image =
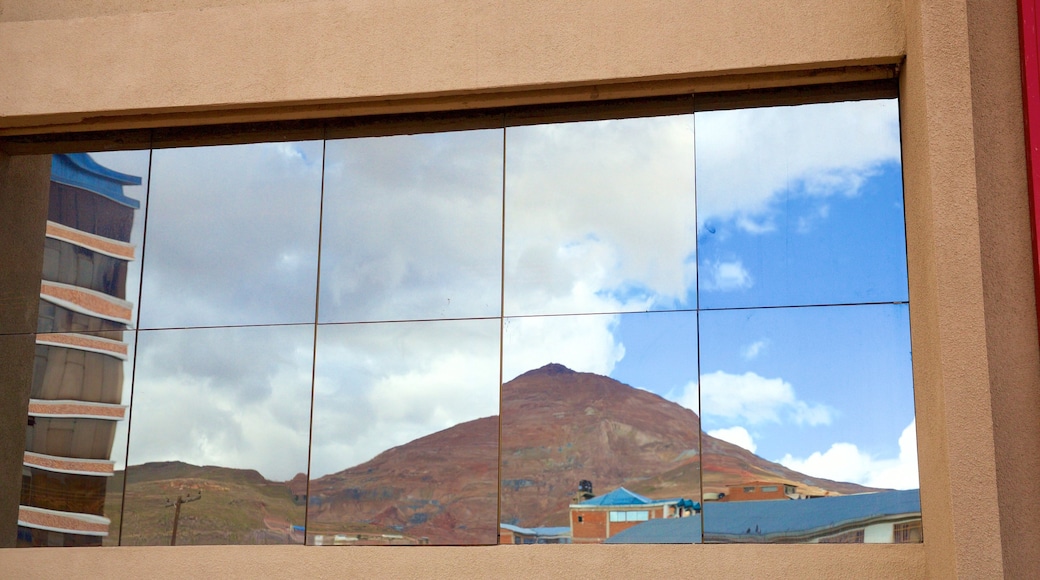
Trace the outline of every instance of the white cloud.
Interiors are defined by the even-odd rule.
[[[242,146],[167,149],[154,151],[150,184],[147,235],[142,253],[143,283],[140,305],[141,326],[148,328],[313,321],[321,183],[321,141],[294,143],[267,143]]]
[[[350,325],[322,327],[319,332],[312,459],[313,477],[342,470],[361,463],[388,449],[466,421],[499,414],[498,320],[456,321]]]
[[[216,465],[244,469],[255,469],[270,479],[285,480],[306,471],[309,427],[312,330],[305,326],[202,329],[142,332],[137,347],[137,366],[133,392],[130,463],[179,460],[198,465]]]
[[[737,219],[737,226],[752,233],[760,233],[772,229],[768,215],[778,196],[792,188],[802,187],[810,196],[855,195],[866,180],[885,162],[898,162],[900,153],[897,104],[893,100],[832,103],[807,106],[760,108],[697,113],[697,176],[699,192],[698,214],[701,221]]]
[[[878,458],[862,451],[854,444],[841,442],[833,444],[826,452],[814,452],[806,459],[799,459],[787,454],[777,462],[789,468],[812,476],[857,483],[871,487],[899,489],[913,489],[919,487],[919,479],[916,438],[916,421],[914,420],[903,431],[898,441],[900,451],[898,457],[893,459]]]
[[[503,380],[508,381],[525,372],[552,362],[558,363],[579,372],[590,372],[607,376],[613,371],[615,364],[623,358],[625,351],[624,345],[616,340],[613,331],[618,321],[618,315],[589,315],[584,316],[515,318],[506,320],[503,339]]]
[[[834,411],[823,404],[810,404],[798,399],[791,384],[780,378],[765,378],[753,372],[747,372],[741,375],[717,371],[713,373],[701,375],[701,399],[705,416],[716,417],[729,420],[736,420],[749,424],[791,422],[800,425],[830,425]],[[691,392],[696,396],[696,384],[692,383],[687,387],[683,400],[688,400]]]
[[[681,304],[696,280],[696,224],[693,219],[735,219],[746,231],[765,232],[775,228],[769,209],[791,184],[803,184],[810,195],[854,194],[879,163],[899,158],[893,103],[847,103],[791,108],[697,114],[697,165],[702,207],[694,208],[693,126],[690,116],[509,128],[505,260],[507,313],[621,312]],[[369,319],[498,314],[501,286],[501,132],[488,131],[328,143],[321,297],[323,313],[363,313]],[[313,317],[321,142],[155,151],[143,313],[170,324],[260,323]],[[279,341],[228,343],[190,340],[156,346],[141,357],[153,370],[139,371],[131,461],[170,459],[255,467],[269,477],[291,477],[300,456],[298,408],[286,399],[298,379],[309,385],[309,362],[279,358]],[[497,344],[497,320],[491,335],[418,333],[403,343],[372,338],[361,348],[321,347],[316,390],[328,397],[316,410],[315,473],[344,469],[390,447],[458,422],[497,413]],[[505,328],[505,379],[553,361],[583,371],[609,374],[626,351],[615,335],[616,315],[574,317],[509,319]],[[703,377],[705,411],[722,419],[827,424],[831,409],[798,400],[791,385],[779,379],[718,373]],[[720,289],[747,288],[754,280],[739,259],[706,266],[705,281]],[[695,382],[680,399],[696,411],[698,396]],[[328,202],[335,195],[347,196],[340,214]]]
[[[753,279],[740,260],[725,262],[718,262],[707,264],[702,274],[701,288],[705,290],[724,291],[730,291],[750,288],[753,284]]]
[[[506,314],[560,313],[545,302],[572,293],[574,288],[582,285],[597,294],[618,298],[636,291],[648,300],[664,303],[682,302],[694,282],[696,237],[694,185],[694,141],[692,115],[509,128],[507,132],[506,218]]]
[[[763,339],[756,341],[745,346],[741,350],[741,357],[747,360],[752,360],[758,357],[761,352],[768,346],[768,341]]]
[[[321,321],[422,319],[452,317],[496,316],[500,311],[502,211],[502,130],[329,141],[327,149],[323,219]]]
[[[708,435],[733,444],[745,449],[752,453],[756,452],[757,446],[754,442],[752,436],[744,427],[738,426],[725,428],[708,431]]]

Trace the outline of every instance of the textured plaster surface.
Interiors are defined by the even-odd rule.
[[[1028,578],[1040,570],[1040,529],[1034,523],[1040,521],[1040,477],[1040,366],[1030,232],[1023,122],[1017,13],[1015,2],[996,2],[968,1],[968,14],[979,222],[990,385],[1005,575],[1010,578]]]
[[[974,91],[969,51],[969,21],[964,0],[907,2],[907,60],[903,78],[902,120],[912,329],[924,522],[929,545],[928,564],[930,577],[994,578],[1004,574],[990,390],[990,350],[997,358],[992,364],[1002,364],[1006,349],[988,343],[983,283],[983,249],[980,237],[980,204],[999,203],[991,191],[981,189],[980,182],[995,168],[979,167],[976,147]],[[1031,278],[1029,269],[1020,274]]]
[[[0,83],[0,125],[37,123],[58,116],[87,117],[141,111],[228,109],[272,104],[343,101],[443,94],[463,95],[525,88],[709,75],[723,72],[798,69],[897,61],[905,52],[900,0],[788,0],[782,3],[769,0],[596,0],[501,2],[493,0],[335,0],[304,2],[215,2],[213,7],[154,12],[128,12],[132,2],[111,0],[69,11],[84,17],[0,22],[0,79],[14,79]],[[7,11],[17,15],[44,11],[8,0]]]
[[[835,580],[873,578],[925,578],[923,545],[812,545],[712,546],[532,545],[526,546],[454,547],[328,547],[282,546],[111,548],[62,548],[61,558],[46,557],[47,549],[28,550],[20,549],[0,550],[0,569],[29,571],[42,578],[264,578],[274,576],[305,578],[666,578],[689,577],[734,578],[826,578]]]
[[[11,157],[0,152],[0,236],[0,249],[0,334],[23,333],[35,333],[43,251],[42,242],[45,230],[50,170],[50,156],[23,156]]]
[[[50,168],[50,156],[8,157],[0,152],[0,249],[0,324],[0,443],[0,496],[0,547],[13,546],[15,542],[27,413],[34,359],[36,321],[41,270]]]

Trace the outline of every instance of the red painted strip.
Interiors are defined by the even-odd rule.
[[[1034,284],[1038,320],[1040,320],[1040,243],[1038,243],[1038,229],[1040,229],[1040,193],[1037,189],[1040,184],[1040,36],[1037,31],[1040,26],[1040,12],[1038,12],[1038,0],[1019,0],[1019,14],[1025,132],[1027,152],[1027,171],[1033,254]]]

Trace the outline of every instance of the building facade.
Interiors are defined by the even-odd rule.
[[[527,576],[668,574],[681,566],[720,577],[763,576],[781,570],[790,577],[845,577],[1024,578],[1040,567],[1038,487],[1040,480],[1040,370],[1027,187],[1016,3],[956,0],[835,2],[816,0],[709,2],[535,2],[506,5],[480,1],[359,3],[351,1],[190,0],[173,7],[161,2],[41,3],[12,0],[0,4],[0,236],[0,322],[3,368],[0,411],[0,495],[19,496],[42,274],[25,264],[42,264],[51,153],[287,138],[307,129],[307,120],[384,115],[398,124],[421,122],[420,114],[539,104],[538,115],[551,118],[555,105],[692,93],[707,109],[836,99],[876,89],[873,81],[890,80],[900,96],[922,516],[928,539],[924,544],[887,546],[546,546],[533,553],[515,547],[313,550],[303,546],[109,550],[71,549],[59,558],[43,550],[0,551],[0,567],[54,576],[230,574],[258,577],[275,569],[313,576],[414,574],[417,569],[439,577],[523,571]],[[3,545],[14,546],[17,510],[0,512]]]
[[[117,421],[125,420],[127,407],[123,403],[123,363],[129,352],[122,333],[131,321],[131,306],[126,300],[127,268],[136,251],[129,238],[139,202],[124,195],[123,185],[139,185],[142,179],[107,169],[85,154],[53,155],[36,344],[35,370],[28,410],[28,422],[19,511],[18,545],[23,546],[82,546],[101,545],[112,523],[105,510],[106,481],[114,475],[114,463],[111,459]]]

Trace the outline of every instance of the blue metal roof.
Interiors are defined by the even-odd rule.
[[[701,519],[699,515],[689,516],[690,517],[676,518],[653,519],[623,531],[606,540],[606,544],[652,544],[701,543]]]
[[[652,503],[660,503],[668,500],[653,500],[630,491],[621,486],[605,495],[592,498],[577,505],[586,506],[619,506],[640,505]]]
[[[726,502],[709,502],[704,504],[704,535],[708,541],[770,542],[793,537],[808,536],[885,517],[921,514],[919,490],[911,490],[797,500]],[[701,535],[701,522],[699,516],[669,519],[655,519],[626,530],[607,540],[607,543],[697,543]]]
[[[127,185],[140,185],[142,181],[141,177],[120,173],[98,164],[88,153],[72,153],[70,154],[56,154],[52,156],[51,181],[87,190],[101,195],[119,203],[136,209],[140,209],[140,202],[124,195],[123,187]]]

